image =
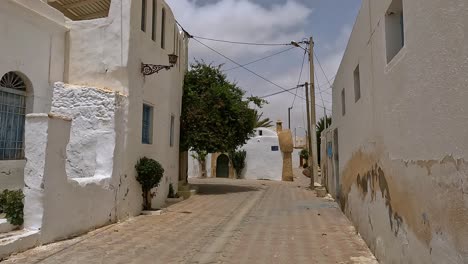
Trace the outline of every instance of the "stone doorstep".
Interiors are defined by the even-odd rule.
[[[184,199],[182,196],[178,198],[167,198],[166,200],[166,204],[170,205],[180,202],[184,200]]]
[[[10,232],[16,229],[17,227],[13,225],[10,224],[7,220],[8,219],[0,219],[0,234]]]
[[[22,252],[37,246],[39,245],[39,240],[40,236],[39,231],[20,230],[18,231],[14,231],[7,233],[5,233],[0,236],[0,261],[14,253]]]
[[[196,194],[197,192],[197,190],[193,189],[188,190],[190,191],[179,191],[178,194],[185,199],[187,199]]]
[[[167,212],[168,210],[164,208],[165,209],[156,210],[152,211],[146,210],[141,212],[141,215],[154,216],[158,216],[163,214]]]

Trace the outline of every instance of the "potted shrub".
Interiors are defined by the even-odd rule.
[[[305,160],[307,164],[307,162],[309,157],[309,153],[307,149],[303,149],[299,152],[300,160],[300,167],[304,167],[304,162]]]
[[[236,172],[237,178],[241,178],[242,172],[245,167],[246,164],[245,159],[246,161],[246,156],[247,154],[245,150],[240,150],[236,151],[233,151],[229,154],[233,167],[234,168]]]
[[[24,221],[23,214],[24,202],[23,204],[24,195],[22,190],[4,190],[0,195],[0,214],[4,214],[9,223],[14,226],[22,226]]]
[[[166,201],[167,204],[173,204],[179,202],[183,200],[183,197],[179,197],[178,193],[174,190],[172,183],[169,184],[169,188],[168,195]]]
[[[143,156],[137,163],[135,167],[137,172],[137,178],[136,176],[137,181],[141,184],[142,188],[143,202],[144,200],[143,207],[144,210],[152,210],[151,200],[154,195],[150,192],[153,188],[158,187],[164,173],[164,170],[160,163],[153,159],[148,158]]]

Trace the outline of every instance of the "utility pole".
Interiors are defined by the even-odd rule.
[[[288,107],[288,128],[290,131],[291,127],[290,114],[292,107]]]
[[[311,127],[310,109],[309,104],[310,106],[309,95],[309,85],[306,81],[304,88],[305,87],[307,111],[307,139],[308,146],[309,152],[308,166],[309,174],[311,178],[311,184],[310,188],[314,190],[314,183],[313,164],[312,150],[313,146],[312,141],[313,140],[312,136]]]
[[[310,73],[310,100],[311,116],[309,127],[309,138],[311,138],[311,151],[309,151],[309,155],[311,158],[311,162],[309,165],[311,168],[311,189],[314,189],[315,185],[314,184],[314,178],[318,176],[317,161],[317,150],[316,127],[316,120],[315,91],[314,58],[314,46],[313,37],[310,37],[309,44],[309,51]]]

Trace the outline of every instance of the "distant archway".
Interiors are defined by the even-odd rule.
[[[29,89],[28,85],[29,81],[21,74],[12,71],[3,75],[0,79],[0,160],[19,160],[24,159],[24,137],[25,119],[27,103],[27,94]]]
[[[222,154],[217,158],[216,165],[216,177],[219,178],[229,178],[229,159],[227,155],[223,154]]]

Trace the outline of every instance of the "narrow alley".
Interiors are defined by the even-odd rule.
[[[308,178],[303,177],[293,183],[266,181],[236,180],[218,179],[192,180],[193,185],[199,187],[199,194],[185,201],[169,207],[166,213],[159,216],[141,216],[122,223],[111,225],[77,238],[40,247],[11,257],[4,263],[33,263],[48,264],[71,263],[237,263],[377,263],[370,251],[347,219],[339,209],[336,203],[325,198],[317,198],[313,192],[307,189]]]

